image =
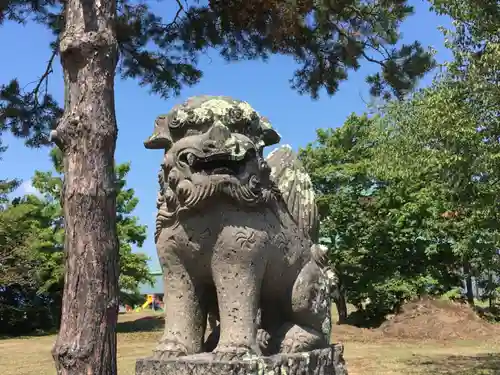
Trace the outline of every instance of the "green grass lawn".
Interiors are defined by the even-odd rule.
[[[343,336],[341,328],[334,327],[333,336],[344,343],[346,359],[350,375],[385,375],[408,374],[431,375],[487,375],[500,374],[500,344],[490,342],[486,339],[479,342],[458,341],[454,342],[406,342],[394,339],[378,339],[363,337],[362,330]],[[0,366],[3,375],[53,375],[55,371],[50,351],[56,336],[38,337],[0,340]],[[120,375],[133,375],[136,358],[150,355],[153,348],[161,333],[161,318],[144,314],[121,314],[118,329],[118,367]]]

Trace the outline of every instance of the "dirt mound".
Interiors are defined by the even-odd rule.
[[[383,333],[384,337],[395,337],[409,339],[454,340],[460,339],[465,340],[470,340],[496,338],[500,335],[500,326],[489,323],[481,318],[467,305],[449,301],[426,299],[422,299],[405,305],[400,313],[393,316],[381,325],[377,330]]]
[[[332,327],[331,338],[332,342],[361,342],[365,343],[372,342],[377,342],[383,339],[383,333],[372,329],[356,327],[356,326],[345,324],[340,325],[333,325]]]

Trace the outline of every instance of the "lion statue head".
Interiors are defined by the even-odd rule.
[[[263,156],[264,147],[278,143],[281,138],[265,118],[261,117],[248,103],[223,96],[198,96],[189,99],[182,104],[174,107],[168,114],[159,116],[156,120],[154,133],[145,143],[145,147],[151,149],[164,149],[165,153],[159,177],[160,189],[158,200],[158,207],[165,219],[177,216],[179,212],[193,207],[213,196],[224,195],[246,205],[253,205],[270,200],[276,192],[270,179],[270,170]]]

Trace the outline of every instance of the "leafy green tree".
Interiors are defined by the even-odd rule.
[[[149,259],[145,254],[132,252],[132,245],[142,247],[146,237],[146,226],[140,224],[138,218],[132,214],[138,203],[138,199],[135,195],[134,189],[126,187],[126,177],[130,170],[130,162],[116,165],[115,170],[117,190],[117,226],[120,249],[120,271],[119,282],[121,293],[122,303],[127,303],[128,299],[139,293],[138,287],[140,283],[153,282],[147,263]],[[45,212],[50,218],[50,224],[45,227],[45,233],[41,233],[40,239],[44,243],[39,247],[46,247],[52,249],[58,253],[60,257],[56,262],[55,267],[49,266],[53,275],[47,279],[57,283],[61,290],[64,275],[62,257],[64,245],[64,219],[60,202],[61,190],[63,186],[62,171],[62,154],[59,149],[53,148],[51,155],[55,171],[42,172],[36,171],[33,180],[33,185],[42,195],[41,201]]]
[[[397,104],[390,109],[388,118],[400,119],[399,123],[390,125],[394,139],[392,153],[382,149],[381,154],[394,161],[396,156],[403,154],[399,168],[390,163],[390,168],[399,173],[406,167],[413,179],[418,177],[416,171],[422,171],[409,166],[425,165],[435,175],[427,181],[441,187],[435,197],[443,204],[444,218],[435,222],[437,227],[449,234],[456,252],[463,261],[463,268],[466,279],[466,289],[468,302],[474,304],[472,276],[484,287],[484,296],[492,304],[498,293],[498,278],[492,275],[498,274],[498,189],[500,165],[500,146],[498,140],[500,136],[500,41],[499,37],[500,5],[496,0],[479,2],[454,0],[448,1],[432,0],[433,8],[439,13],[449,15],[454,21],[455,30],[444,30],[448,47],[453,52],[453,60],[446,64],[443,72],[431,88],[417,94],[413,100],[405,105]],[[400,118],[409,119],[410,123]]]
[[[394,311],[406,300],[424,294],[440,293],[457,281],[453,270],[448,267],[454,260],[450,247],[437,241],[428,235],[426,224],[435,209],[432,196],[421,181],[392,178],[384,179],[375,173],[374,162],[374,151],[380,139],[377,135],[381,118],[351,115],[339,129],[317,130],[317,141],[301,151],[300,156],[310,174],[318,195],[318,204],[321,217],[320,233],[323,239],[329,239],[330,257],[339,277],[340,295],[336,302],[341,322],[347,320],[346,300],[354,304],[366,319],[377,320]],[[370,304],[363,303],[368,299]]]
[[[338,283],[338,295],[335,300],[339,314],[339,320],[342,324],[347,318],[347,312],[346,299],[351,300],[353,287],[362,266],[359,261],[367,251],[354,243],[358,240],[363,226],[359,220],[365,211],[361,201],[367,202],[371,201],[370,191],[374,183],[367,172],[368,148],[367,135],[372,121],[366,117],[359,117],[351,115],[340,129],[317,130],[317,141],[300,150],[300,157],[312,179],[316,191],[318,195],[318,206],[321,219],[320,231],[322,239],[327,241],[331,250],[330,257],[339,278]]]
[[[449,243],[460,262],[466,281],[467,300],[473,305],[472,277],[481,278],[484,272],[498,271],[499,227],[499,170],[498,120],[492,122],[483,120],[488,108],[481,109],[480,103],[492,102],[483,96],[483,102],[471,100],[473,82],[450,79],[444,77],[429,88],[416,93],[411,100],[399,103],[392,103],[385,109],[385,139],[380,143],[376,158],[379,171],[387,176],[395,176],[409,180],[419,180],[425,183],[434,200],[436,209],[434,216],[429,222],[429,230],[443,242]]]
[[[60,306],[57,302],[57,288],[52,288],[53,284],[50,279],[52,269],[60,267],[62,257],[60,252],[45,251],[46,240],[41,235],[51,223],[43,203],[36,196],[21,197],[4,205],[4,209],[0,211],[0,286],[0,333],[13,335],[28,334],[38,329],[45,330],[54,328],[59,320]]]
[[[500,4],[495,0],[474,1],[454,0],[431,0],[432,9],[436,11],[437,13],[451,17],[454,23],[455,30],[444,30],[451,49],[454,53],[455,60],[451,63],[463,71],[471,64],[477,63],[490,48],[499,43],[498,31],[500,22]],[[495,66],[489,68],[483,67],[493,72]]]
[[[5,209],[0,212],[0,282],[1,287],[0,296],[0,332],[11,334],[28,334],[37,329],[55,329],[59,319],[64,278],[64,220],[59,198],[63,182],[61,176],[61,152],[54,148],[51,154],[56,172],[34,172],[33,185],[41,195],[27,195],[5,205]],[[134,195],[134,190],[126,187],[126,177],[130,169],[130,163],[116,165],[115,171],[118,188],[117,206],[117,222],[120,246],[120,297],[122,304],[137,298],[139,283],[153,282],[148,269],[148,257],[143,254],[132,252],[132,245],[142,246],[146,236],[146,227],[138,222],[138,218],[132,214],[139,201]]]

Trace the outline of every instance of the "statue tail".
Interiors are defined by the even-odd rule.
[[[284,202],[291,216],[306,238],[310,238],[314,244],[318,239],[319,220],[318,212],[315,200],[315,194],[311,180],[303,165],[298,158],[298,154],[294,153],[289,145],[284,145],[272,151],[266,159],[271,171],[270,177],[280,192]]]

